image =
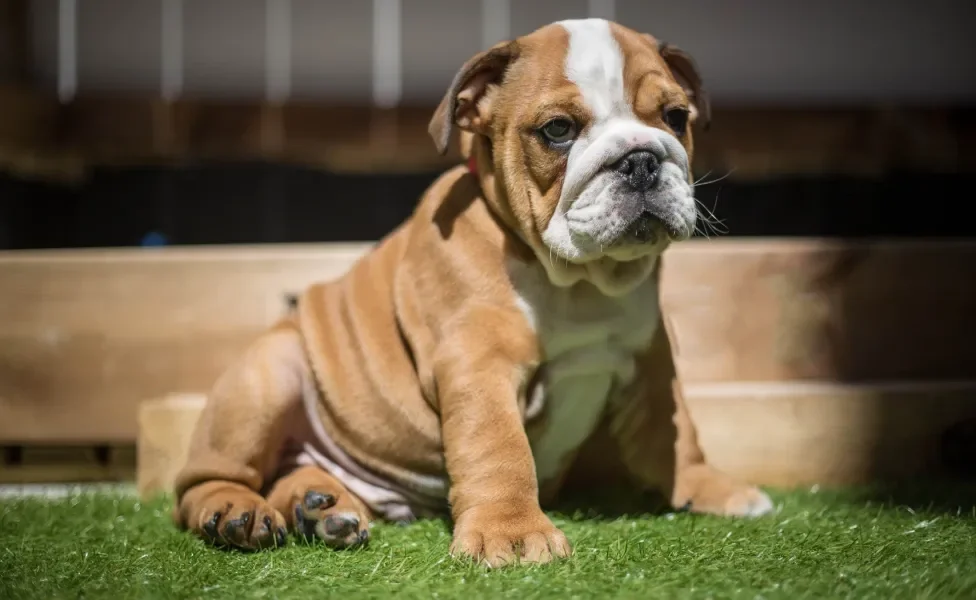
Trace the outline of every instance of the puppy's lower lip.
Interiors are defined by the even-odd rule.
[[[668,237],[672,240],[680,239],[685,237],[685,228],[677,220],[669,218],[660,218],[659,221]]]
[[[676,225],[666,225],[666,229],[671,240],[683,240],[691,237],[690,233],[684,226]]]

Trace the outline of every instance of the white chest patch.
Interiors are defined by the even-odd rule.
[[[649,344],[657,328],[659,314],[657,285],[654,278],[649,278],[629,293],[619,297],[606,296],[590,283],[582,282],[570,287],[557,287],[552,284],[541,265],[515,268],[512,273],[520,307],[538,336],[544,353],[542,368],[545,376],[534,395],[542,400],[546,426],[530,440],[539,481],[544,482],[558,474],[566,456],[580,446],[593,431],[604,413],[612,392],[620,384],[629,382],[635,374],[635,354]]]

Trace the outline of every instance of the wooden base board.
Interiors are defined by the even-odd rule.
[[[812,485],[831,486],[864,484],[929,475],[940,471],[947,458],[942,452],[943,435],[952,425],[976,418],[976,380],[935,384],[889,382],[866,385],[814,384],[798,382],[701,384],[685,386],[684,395],[698,430],[700,443],[711,463],[727,472],[760,485],[787,488]],[[137,480],[139,493],[145,498],[171,490],[176,474],[185,461],[189,437],[206,399],[202,394],[180,394],[146,402],[140,407]],[[624,475],[599,461],[615,452],[612,447],[597,447],[582,453],[584,463],[573,473],[581,479],[569,484],[620,483]],[[592,442],[598,446],[607,443],[605,439]]]
[[[90,446],[48,446],[28,445],[21,447],[7,447],[3,459],[0,463],[0,484],[70,483],[107,482],[130,482],[136,479],[136,462],[135,447],[127,445],[97,448]]]

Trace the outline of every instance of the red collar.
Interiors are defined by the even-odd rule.
[[[467,167],[469,172],[473,175],[477,176],[478,172],[477,165],[477,158],[473,155],[467,160]]]

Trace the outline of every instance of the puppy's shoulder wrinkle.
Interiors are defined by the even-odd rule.
[[[429,200],[434,200],[434,205],[429,207],[432,220],[437,227],[442,238],[451,239],[457,220],[470,209],[472,205],[481,198],[481,191],[475,176],[467,171],[461,166],[448,172],[433,184],[428,195]]]

